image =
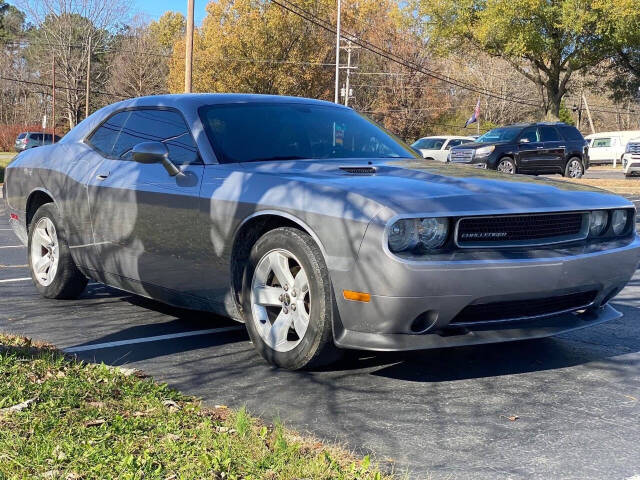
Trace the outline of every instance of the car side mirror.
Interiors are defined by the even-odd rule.
[[[160,142],[152,141],[150,142],[143,142],[136,145],[132,148],[132,159],[137,162],[144,164],[148,164],[161,163],[171,177],[181,174],[181,172],[178,168],[169,158],[169,152],[165,144]]]
[[[529,139],[525,137],[526,138],[521,138],[519,142],[520,143],[530,143],[530,140]]]

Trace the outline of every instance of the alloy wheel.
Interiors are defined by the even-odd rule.
[[[37,281],[43,286],[47,286],[52,283],[58,270],[59,258],[59,245],[57,233],[53,223],[48,217],[43,217],[35,225],[31,243],[31,267]]]
[[[283,249],[276,249],[265,254],[258,263],[254,272],[251,287],[251,309],[252,319],[263,341],[272,349],[279,352],[286,352],[292,350],[302,341],[309,326],[311,295],[308,277],[302,265],[292,253]]]
[[[579,161],[574,159],[569,164],[568,173],[569,171],[569,177],[572,178],[579,178],[583,173],[582,167]]]
[[[515,168],[512,162],[506,160],[502,160],[497,166],[497,170],[503,173],[512,174],[516,173],[515,172]]]

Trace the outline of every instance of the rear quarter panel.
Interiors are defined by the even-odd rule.
[[[89,242],[90,221],[86,191],[86,182],[97,166],[95,162],[90,161],[90,149],[82,143],[63,143],[25,150],[10,164],[6,171],[6,184],[7,203],[10,210],[19,216],[20,223],[26,227],[28,202],[31,195],[37,191],[44,192],[53,199],[60,212],[70,246]]]

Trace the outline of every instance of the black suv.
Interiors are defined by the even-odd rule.
[[[518,124],[496,128],[479,137],[475,142],[453,147],[450,154],[450,162],[473,164],[511,174],[518,173],[543,174],[559,173],[567,177],[580,178],[589,167],[588,148],[587,143],[581,133],[573,126],[559,122],[551,123]]]

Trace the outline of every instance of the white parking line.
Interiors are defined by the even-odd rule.
[[[0,280],[0,283],[4,283],[17,282],[28,281],[33,279],[30,277],[24,277],[22,278],[6,279]]]
[[[186,337],[241,330],[246,327],[239,325],[238,326],[234,326],[211,329],[183,332],[179,333],[162,335],[125,340],[102,343],[74,347],[63,349],[64,352],[69,353],[74,353],[100,349],[116,347],[126,345],[160,341]]]
[[[27,248],[23,245],[18,245],[14,246],[0,246],[0,249],[13,248]]]

